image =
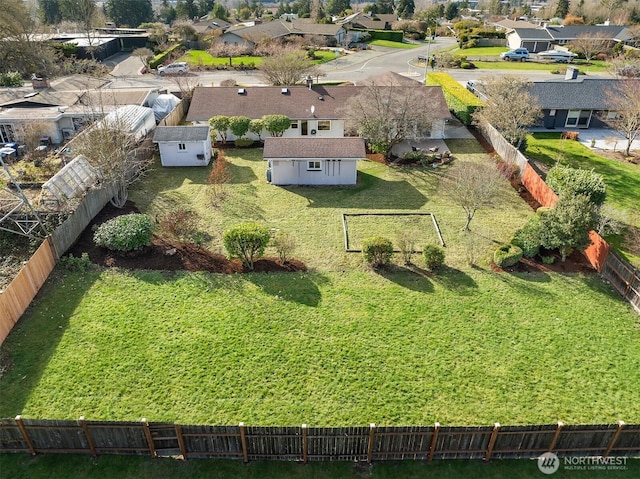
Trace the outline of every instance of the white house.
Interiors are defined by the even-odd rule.
[[[210,163],[212,151],[209,130],[209,126],[165,126],[156,128],[153,140],[159,147],[162,166],[206,166]]]
[[[355,185],[357,178],[357,160],[367,157],[363,138],[279,138],[271,137],[264,140],[264,159],[268,161],[267,180],[276,185]]]

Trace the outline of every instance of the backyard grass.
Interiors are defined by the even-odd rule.
[[[209,168],[157,168],[151,176],[130,193],[130,198],[143,210],[155,217],[173,207],[182,206],[194,209],[202,217],[201,226],[212,239],[205,244],[213,250],[224,253],[220,237],[225,229],[241,221],[254,220],[296,236],[297,247],[293,256],[311,267],[323,270],[342,270],[346,268],[362,268],[362,257],[356,253],[345,253],[341,214],[363,212],[431,212],[435,214],[447,245],[447,264],[463,268],[467,263],[465,243],[472,242],[481,254],[481,261],[488,263],[496,244],[507,241],[515,230],[523,225],[532,212],[505,179],[496,208],[479,210],[471,225],[472,233],[468,236],[461,232],[465,219],[464,211],[444,198],[440,181],[447,169],[392,167],[369,161],[360,161],[357,186],[351,187],[275,187],[265,182],[266,164],[262,158],[262,151],[257,149],[228,149],[226,153],[233,179],[226,187],[224,198],[213,207],[207,196],[206,179]],[[448,168],[458,168],[463,161],[488,161],[487,156],[475,140],[448,141],[447,145],[457,159]],[[369,235],[374,236],[383,231],[391,231],[393,219],[380,217]],[[430,225],[423,233],[431,236],[434,228]]]
[[[252,462],[245,464],[239,461],[209,459],[181,461],[130,456],[101,456],[96,459],[82,455],[54,455],[31,457],[21,454],[0,454],[0,469],[6,477],[14,479],[44,479],[70,477],[77,479],[122,479],[126,478],[145,479],[170,479],[197,478],[226,479],[235,478],[258,479],[315,479],[319,478],[334,479],[361,479],[366,476],[375,479],[421,479],[427,477],[437,477],[443,479],[538,479],[543,478],[534,460],[494,460],[485,464],[478,460],[460,460],[424,462],[396,461],[374,463],[370,466],[354,464],[349,462],[312,462],[305,465],[288,462]],[[561,469],[551,477],[557,478],[576,477],[588,479],[603,477],[614,479],[640,476],[640,461],[628,459],[624,471],[568,471]]]
[[[549,71],[552,76],[550,79],[563,76],[565,72],[566,64],[550,63],[526,62],[517,62],[498,60],[500,61],[479,61],[473,60],[473,64],[479,69],[492,70],[526,70]],[[588,65],[583,65],[573,64],[579,67],[580,72],[584,72],[586,74],[607,71],[607,67],[596,64]],[[559,72],[556,74],[551,74],[555,71]]]
[[[398,42],[386,40],[377,40],[373,40],[368,43],[371,45],[382,47],[402,49],[411,49],[416,48],[423,45],[421,44],[408,43],[402,42]]]
[[[83,415],[90,419],[172,421],[200,424],[294,425],[432,424],[437,421],[446,425],[552,423],[611,423],[622,419],[631,424],[640,421],[640,347],[637,315],[597,276],[534,274],[495,274],[489,271],[448,269],[434,276],[402,270],[378,273],[364,271],[281,274],[216,275],[182,273],[98,271],[87,273],[57,273],[2,347],[13,359],[13,369],[1,380],[0,417],[16,416],[73,419]]]

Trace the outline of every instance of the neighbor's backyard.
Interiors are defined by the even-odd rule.
[[[54,418],[120,419],[219,424],[283,425],[428,424],[438,421],[444,424],[588,423],[633,422],[640,421],[640,345],[637,314],[595,275],[564,275],[549,273],[493,273],[488,265],[491,252],[533,213],[505,180],[498,208],[480,211],[472,224],[472,235],[462,235],[463,211],[444,199],[440,182],[443,169],[389,166],[361,161],[358,185],[352,188],[276,187],[267,184],[260,149],[226,151],[233,179],[213,204],[205,183],[210,168],[157,169],[130,195],[141,209],[155,217],[179,205],[198,211],[205,245],[222,252],[220,237],[226,227],[251,219],[293,235],[298,243],[293,256],[307,263],[310,272],[221,276],[207,273],[132,272],[97,269],[85,274],[58,269],[3,347],[3,354],[13,360],[12,368],[1,381],[0,415]],[[359,253],[345,253],[341,213],[367,211],[434,212],[447,245],[447,269],[434,275],[398,265],[379,274],[366,268]],[[489,161],[474,141],[455,141],[448,145],[456,157],[450,169],[466,161]],[[375,234],[392,229],[382,216],[379,224],[368,220],[358,226]],[[434,238],[433,233],[424,222],[424,237]],[[476,256],[477,267],[467,266],[470,256]]]

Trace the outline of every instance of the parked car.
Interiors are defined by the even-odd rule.
[[[525,61],[530,58],[529,51],[525,48],[517,48],[500,54],[500,58],[505,60],[512,61]]]
[[[544,51],[537,54],[539,59],[562,63],[568,63],[578,56],[571,52],[563,50],[547,50],[549,51]]]
[[[172,74],[187,73],[189,70],[189,65],[185,62],[177,62],[164,66],[158,68],[158,75]]]

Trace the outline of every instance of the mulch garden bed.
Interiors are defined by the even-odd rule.
[[[86,252],[93,263],[105,267],[116,267],[130,270],[197,271],[228,274],[249,272],[238,259],[230,260],[223,255],[212,252],[194,243],[183,243],[166,237],[154,236],[151,245],[138,251],[125,253],[111,251],[96,245],[93,241],[93,233],[96,226],[119,215],[140,212],[133,203],[127,202],[124,208],[118,209],[109,204],[98,214],[83,232],[74,246],[67,253],[77,257]],[[283,272],[306,271],[306,267],[301,261],[291,260],[283,264],[276,258],[261,258],[254,263],[254,272]]]

